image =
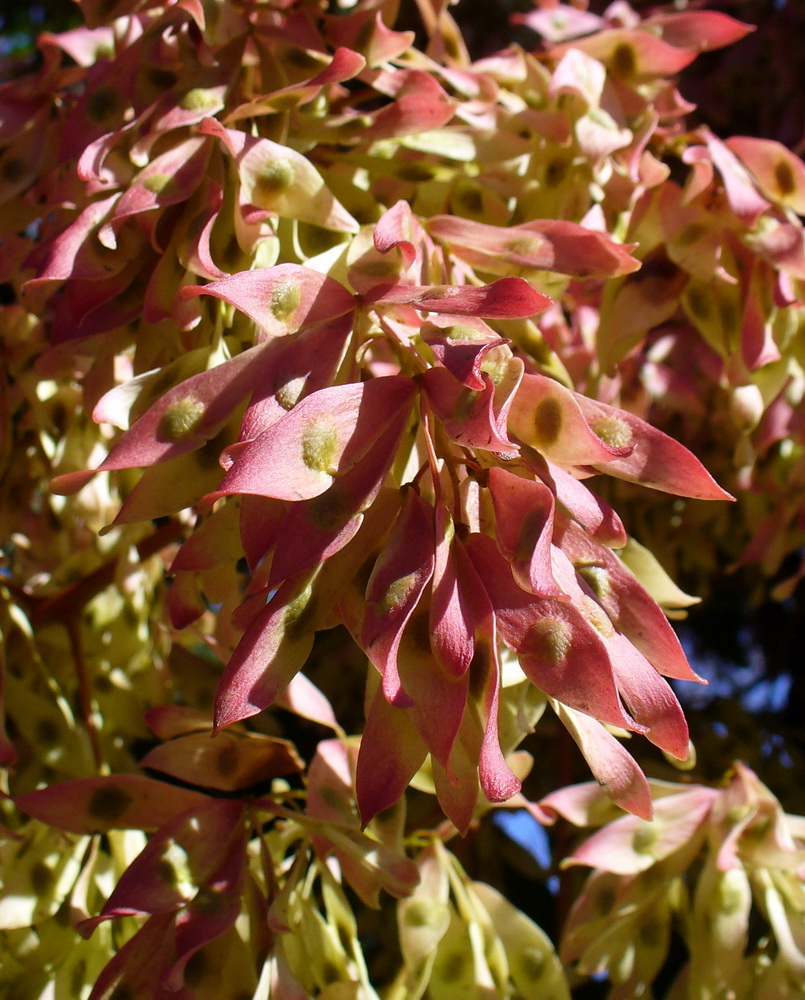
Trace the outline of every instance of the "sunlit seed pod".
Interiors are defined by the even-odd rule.
[[[172,403],[167,407],[159,423],[156,436],[158,440],[174,443],[178,443],[187,439],[195,430],[204,414],[206,407],[203,401],[191,395]]]
[[[730,415],[736,428],[743,433],[749,433],[757,427],[764,413],[764,403],[761,390],[752,383],[732,388],[729,399],[729,409]]]
[[[255,179],[255,197],[261,199],[255,203],[260,204],[264,201],[269,201],[288,190],[294,184],[294,169],[292,163],[286,160],[276,159],[267,162],[260,170]]]
[[[570,625],[562,619],[555,617],[546,617],[534,623],[529,630],[523,647],[520,651],[522,655],[533,656],[555,666],[564,662],[570,652],[573,634]]]
[[[609,447],[620,449],[628,448],[633,442],[634,435],[630,426],[623,420],[616,416],[612,415],[595,420],[591,426],[595,434]]]
[[[301,288],[299,284],[288,281],[283,281],[272,290],[269,305],[272,313],[279,321],[286,321],[299,306],[301,299]]]
[[[333,476],[337,470],[335,460],[338,453],[340,436],[338,426],[325,416],[320,416],[313,419],[304,430],[302,437],[302,459],[305,465],[310,469],[317,472],[323,472]]]

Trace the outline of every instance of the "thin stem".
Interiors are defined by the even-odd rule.
[[[80,630],[80,624],[77,617],[63,622],[69,638],[78,685],[78,695],[80,711],[88,734],[96,767],[100,773],[103,765],[103,757],[99,732],[95,721],[92,704],[92,699],[87,669],[83,651]]]

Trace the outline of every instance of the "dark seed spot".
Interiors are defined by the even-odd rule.
[[[232,775],[238,769],[239,756],[237,744],[232,743],[224,745],[217,754],[216,765],[217,771],[223,778]]]
[[[130,794],[118,786],[106,784],[100,787],[93,793],[87,805],[87,813],[90,817],[110,823],[120,818],[126,811],[133,801]]]
[[[156,88],[166,90],[174,86],[178,79],[177,75],[173,71],[160,67],[150,67],[147,73],[149,82]]]
[[[136,1000],[136,994],[134,988],[125,982],[121,982],[116,985],[109,996],[108,1000]]]
[[[414,654],[420,654],[429,653],[431,649],[430,634],[430,622],[428,609],[413,614],[405,630],[404,639]]]
[[[555,187],[562,183],[566,176],[568,171],[569,165],[567,160],[562,158],[551,161],[547,166],[545,172],[545,183],[546,187]]]
[[[33,891],[36,896],[43,896],[49,892],[53,885],[54,879],[54,875],[51,869],[44,862],[40,861],[33,866],[30,873],[31,885]]]
[[[687,301],[688,307],[695,318],[701,321],[707,321],[711,316],[711,304],[709,296],[703,288],[692,288],[688,290]]]
[[[594,899],[594,904],[596,912],[602,915],[608,915],[612,912],[615,902],[615,892],[612,888],[603,887],[598,892]]]
[[[637,62],[634,47],[629,44],[624,42],[617,46],[613,53],[611,61],[611,67],[614,74],[622,78],[627,79],[634,76],[637,68]]]
[[[730,300],[723,300],[719,305],[719,316],[723,330],[728,335],[736,331],[739,325],[739,320],[738,311],[734,303]]]
[[[198,950],[190,958],[187,963],[184,970],[184,979],[186,984],[191,987],[200,985],[204,977],[207,964],[206,957],[203,950]]]
[[[341,980],[341,969],[332,961],[326,958],[322,964],[321,972],[325,983],[337,983],[340,978]]]
[[[120,99],[114,88],[110,86],[104,86],[95,91],[89,98],[87,105],[87,113],[90,119],[97,123],[102,123],[120,111]]]
[[[190,904],[195,912],[208,916],[213,916],[221,912],[223,905],[223,897],[218,893],[207,887],[201,887]]]
[[[55,722],[51,719],[41,719],[36,726],[37,741],[44,746],[51,746],[58,742],[59,738],[59,729]]]
[[[649,947],[656,947],[662,942],[663,934],[662,932],[663,928],[659,921],[655,920],[650,920],[641,926],[638,933],[642,943]]]
[[[662,282],[671,282],[679,279],[680,274],[685,274],[678,269],[676,265],[661,252],[648,257],[639,271],[626,277],[628,282],[638,284],[650,281],[652,288]]]
[[[101,0],[97,7],[96,18],[99,23],[103,23],[108,20],[113,11],[118,7],[119,0]],[[116,996],[113,1000],[119,1000]]]
[[[796,189],[796,182],[792,168],[788,162],[781,160],[775,165],[774,172],[775,178],[779,191],[783,196],[787,196],[793,193]]]
[[[308,502],[307,509],[309,519],[320,529],[329,530],[345,522],[352,509],[353,504],[337,482],[331,488]]]
[[[118,983],[109,995],[109,1000],[137,1000],[137,995],[133,986],[131,986],[127,983]]]
[[[526,947],[519,955],[517,959],[520,973],[522,977],[533,983],[540,979],[545,970],[545,955],[535,947]]]
[[[157,865],[157,876],[162,882],[170,886],[175,886],[178,882],[176,869],[173,864],[163,857]]]
[[[427,165],[414,162],[407,162],[398,166],[396,170],[397,175],[400,179],[416,183],[424,182],[432,179],[434,175],[433,169]]]
[[[11,157],[2,163],[0,170],[1,177],[10,184],[14,184],[20,181],[25,177],[29,170],[29,166],[27,162],[19,158]]]
[[[691,223],[680,231],[677,235],[676,242],[683,246],[690,246],[699,240],[706,232],[705,226],[699,223]]]
[[[483,200],[481,190],[475,186],[468,184],[457,189],[453,196],[459,207],[471,213],[477,214],[483,212]]]
[[[107,675],[101,674],[96,677],[93,682],[93,686],[98,694],[107,694],[114,688],[111,680]]]
[[[331,983],[338,982],[341,978],[342,975],[341,970],[333,961],[325,960],[322,965],[322,975],[325,983]]]
[[[562,407],[558,400],[551,398],[546,398],[539,403],[535,412],[534,424],[538,444],[548,446],[556,442],[560,434],[563,421]]]
[[[445,956],[440,963],[440,978],[449,983],[455,983],[460,979],[466,966],[466,955],[462,952],[453,952]]]

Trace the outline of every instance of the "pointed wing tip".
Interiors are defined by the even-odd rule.
[[[692,492],[688,495],[693,499],[698,499],[708,501],[722,501],[735,502],[737,498],[722,488],[713,480],[712,484],[695,492]]]
[[[626,811],[646,821],[651,822],[654,818],[653,800],[651,798],[649,793],[648,797],[641,795],[613,800],[622,808]]]
[[[642,262],[639,260],[630,256],[623,260],[610,277],[615,277],[624,276],[639,271],[642,266]]]
[[[228,702],[222,698],[216,701],[213,720],[212,737],[218,736],[219,732],[228,726],[259,714],[262,709],[256,706],[238,701]]]
[[[81,490],[95,475],[98,470],[80,470],[75,472],[63,474],[55,477],[50,481],[50,489],[54,494],[65,496],[73,495]]]
[[[363,783],[359,777],[356,784],[356,801],[362,832],[366,829],[373,819],[396,803],[396,799],[375,789],[369,789],[362,787]]]

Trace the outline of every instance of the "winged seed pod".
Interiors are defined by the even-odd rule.
[[[722,995],[750,996],[780,981],[799,982],[802,966],[802,912],[794,900],[801,899],[805,828],[802,817],[786,815],[775,798],[746,765],[737,762],[720,789],[653,782],[654,822],[647,823],[633,815],[610,820],[612,807],[602,801],[603,793],[593,785],[572,786],[549,795],[539,805],[551,815],[560,814],[578,826],[602,826],[567,859],[565,865],[586,865],[593,869],[570,914],[561,945],[561,957],[587,975],[606,969],[614,986],[609,995],[620,1000],[646,992],[668,954],[672,922],[681,928],[689,959],[675,986],[701,998]],[[772,972],[768,956],[770,938],[780,953]]]
[[[569,1000],[570,994],[563,970],[550,941],[541,929],[489,885],[469,880],[456,858],[437,842],[423,850],[419,857],[420,881],[412,896],[398,903],[397,914],[404,965],[392,989],[393,1000],[416,1000],[427,995],[458,997],[472,991],[475,996],[508,998]]]

